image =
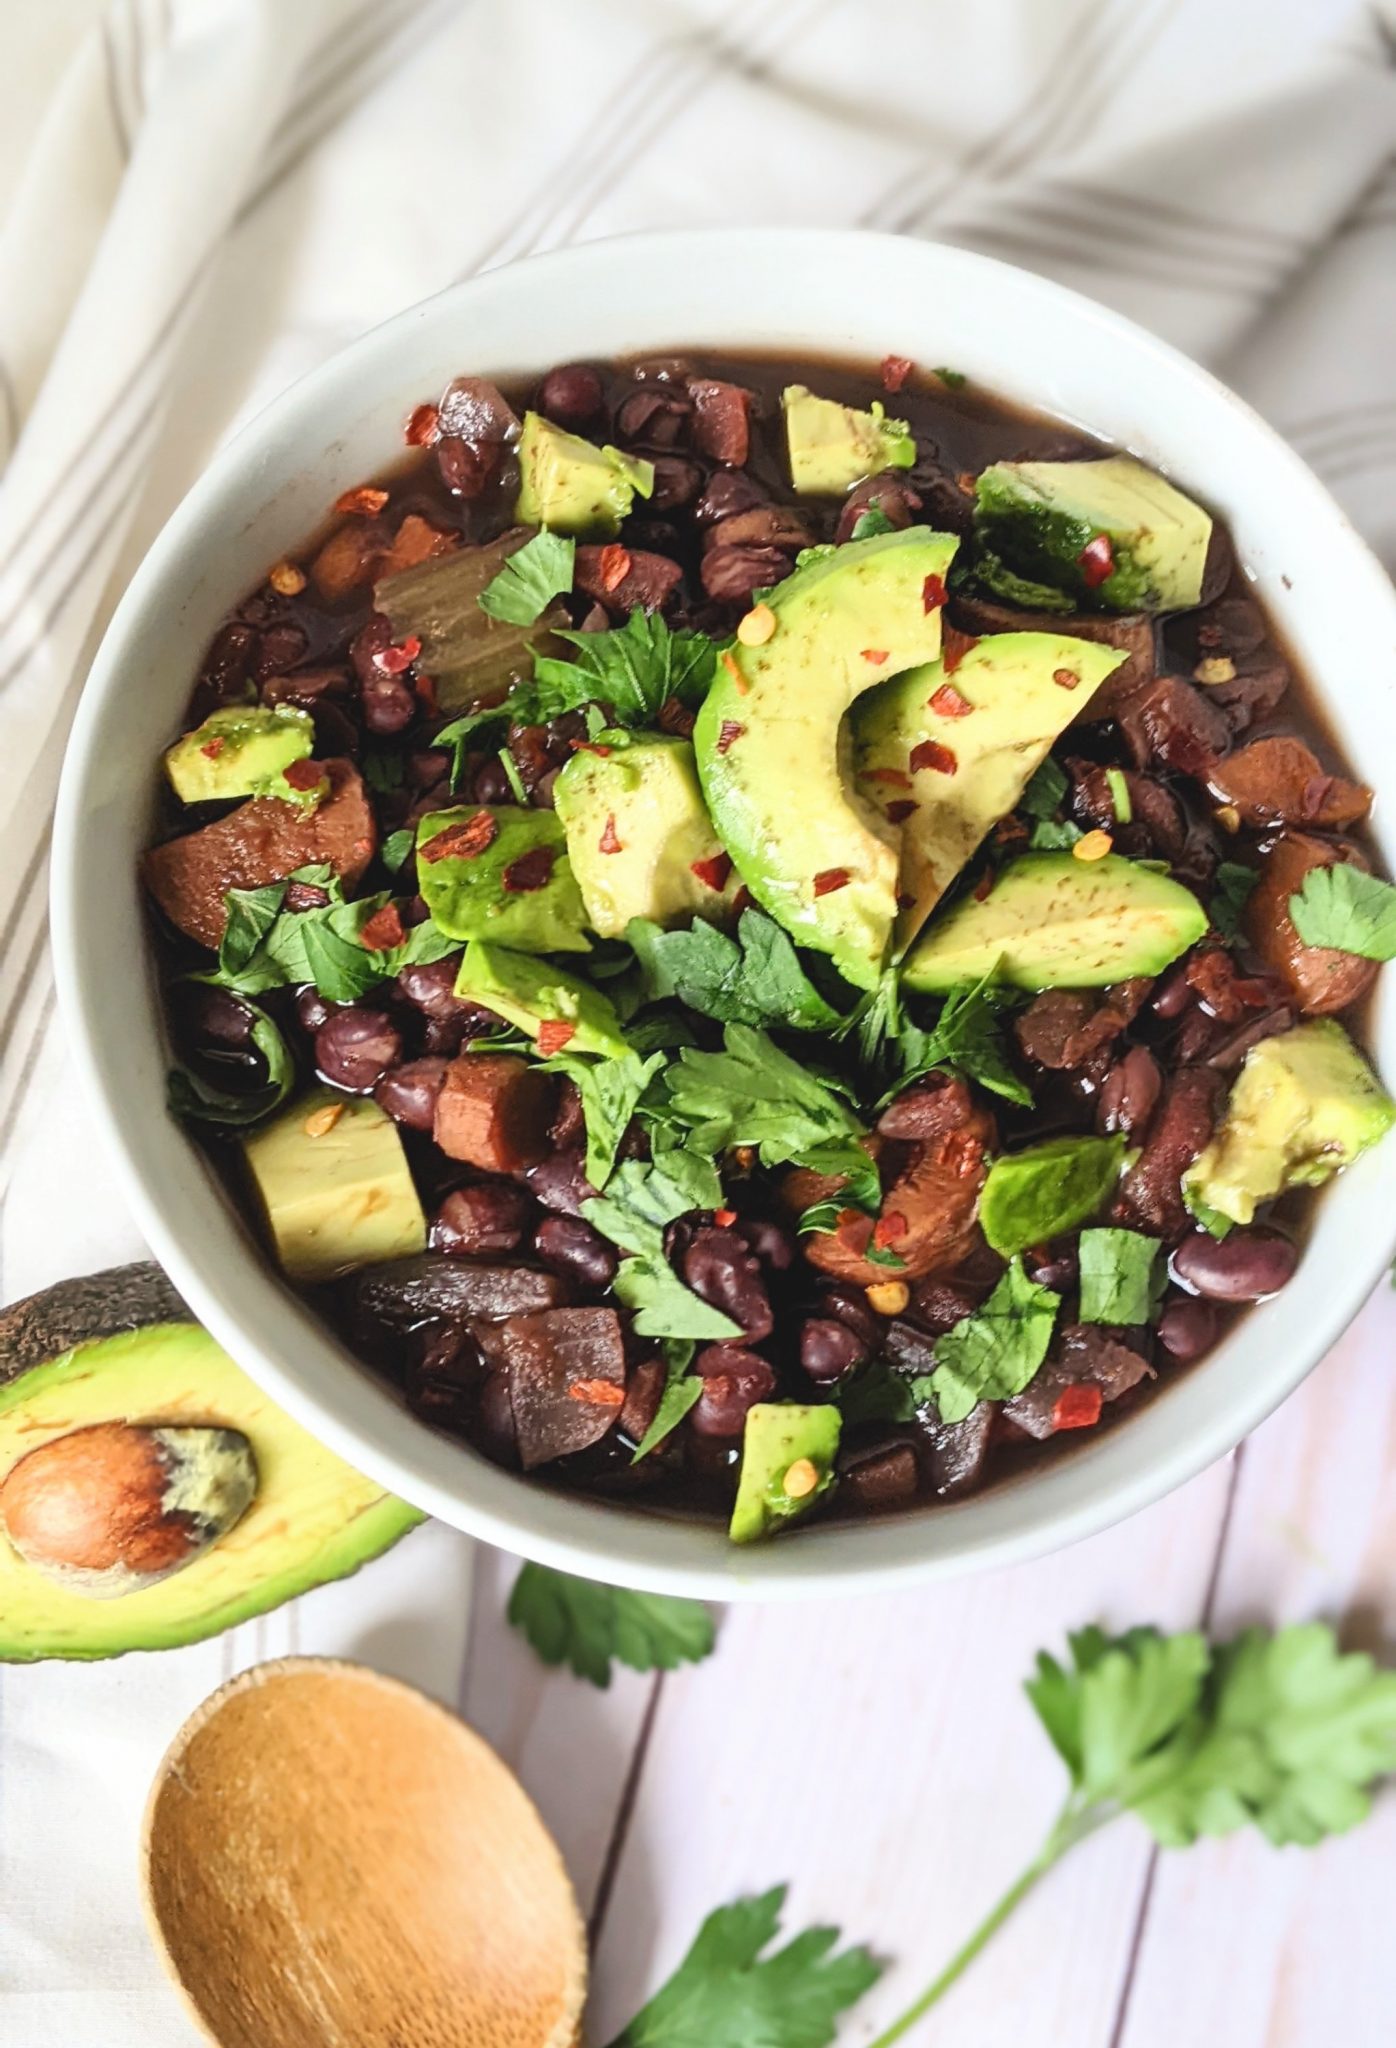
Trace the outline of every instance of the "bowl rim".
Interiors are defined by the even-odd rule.
[[[296,1337],[347,1353],[277,1277],[263,1251],[249,1248],[249,1259],[276,1289],[285,1310],[274,1347],[251,1331],[257,1316],[187,1243],[169,1198],[149,1184],[131,1155],[101,1055],[101,993],[84,969],[81,877],[84,815],[102,718],[120,691],[132,641],[192,538],[209,547],[208,515],[235,480],[246,498],[262,451],[315,412],[322,395],[377,359],[387,342],[424,320],[445,323],[526,277],[556,286],[559,299],[593,272],[685,256],[756,262],[795,249],[809,262],[896,261],[955,282],[984,280],[1113,345],[1230,414],[1339,542],[1372,607],[1387,614],[1396,647],[1396,590],[1341,508],[1275,430],[1208,370],[1127,318],[1066,287],[1000,260],[949,245],[854,229],[713,227],[624,234],[545,253],[463,280],[374,326],[279,394],[224,443],[162,526],[122,595],[95,655],[68,743],[55,814],[51,882],[51,926],[57,990],[77,1072],[106,1138],[119,1186],[143,1235],[199,1319],[232,1356],[293,1416],[358,1468],[432,1515],[517,1555],[605,1582],[721,1600],[802,1598],[881,1591],[1033,1559],[1088,1537],[1150,1505],[1230,1451],[1306,1377],[1361,1308],[1396,1245],[1396,1203],[1381,1251],[1334,1276],[1321,1308],[1299,1335],[1286,1328],[1276,1365],[1195,1423],[1165,1454],[1128,1460],[1103,1452],[1167,1403],[1172,1386],[1157,1389],[1146,1409],[1042,1470],[1004,1479],[976,1495],[895,1516],[813,1526],[778,1544],[739,1549],[713,1528],[594,1496],[566,1493],[498,1468],[409,1415],[411,1447],[389,1448],[350,1414],[352,1374],[344,1363],[345,1399],[329,1404],[307,1389],[287,1356]],[[1028,1486],[1041,1496],[1041,1511],[1002,1528],[952,1530],[966,1509]],[[726,1546],[703,1560],[680,1555],[698,1526]],[[907,1538],[896,1555],[867,1558],[873,1532],[893,1529]],[[930,1522],[950,1538],[929,1551],[913,1539]],[[333,422],[317,429],[320,466],[335,445]],[[1051,1470],[1070,1470],[1071,1486],[1045,1486]],[[448,1449],[452,1464],[429,1454],[432,1445]]]

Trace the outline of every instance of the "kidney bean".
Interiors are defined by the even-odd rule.
[[[528,1170],[525,1177],[534,1196],[544,1207],[567,1216],[580,1217],[582,1202],[597,1197],[598,1192],[587,1179],[583,1154],[579,1149],[557,1150]]]
[[[761,1275],[761,1265],[734,1228],[719,1226],[699,1226],[681,1253],[681,1270],[684,1281],[699,1297],[732,1318],[750,1342],[769,1336],[774,1324],[773,1312]]]
[[[1097,1104],[1097,1126],[1105,1134],[1120,1132],[1128,1134],[1144,1130],[1156,1106],[1162,1089],[1161,1071],[1153,1055],[1145,1047],[1134,1047],[1114,1062],[1102,1084]]]
[[[1195,1296],[1183,1296],[1170,1301],[1163,1310],[1156,1327],[1158,1343],[1179,1364],[1191,1363],[1211,1349],[1216,1340],[1218,1327],[1216,1312],[1209,1302]]]
[[[1183,961],[1174,966],[1160,979],[1148,1005],[1155,1016],[1164,1021],[1175,1021],[1189,1007],[1195,996],[1187,975],[1187,962]]]
[[[295,1014],[302,1029],[311,1034],[317,1032],[335,1012],[336,1007],[321,996],[315,986],[311,985],[302,988],[295,997]]]
[[[633,442],[641,441],[662,448],[673,448],[686,433],[692,409],[691,399],[677,390],[650,387],[632,394],[621,403],[616,416],[616,430],[621,439]]]
[[[1235,1229],[1222,1240],[1200,1231],[1184,1240],[1173,1252],[1171,1266],[1174,1277],[1194,1292],[1210,1300],[1251,1303],[1279,1292],[1289,1282],[1299,1262],[1296,1246],[1276,1233],[1260,1229]]]
[[[658,453],[653,459],[654,485],[649,504],[651,510],[659,512],[675,509],[690,503],[703,485],[703,471],[699,464],[679,455]]]
[[[777,584],[790,574],[793,564],[790,556],[773,546],[718,546],[704,556],[700,571],[703,588],[708,598],[723,602],[746,602],[753,590]]]
[[[401,1036],[386,1012],[348,1005],[334,1012],[315,1033],[315,1056],[317,1068],[325,1080],[350,1092],[369,1093],[401,1056]]]
[[[481,1181],[450,1191],[441,1203],[430,1225],[430,1249],[456,1256],[514,1251],[522,1240],[530,1208],[528,1196],[508,1181]]]
[[[797,1246],[792,1233],[773,1221],[763,1218],[745,1218],[735,1227],[749,1248],[772,1273],[789,1271],[795,1261]]]
[[[188,1031],[196,1044],[222,1051],[242,1052],[248,1048],[256,1013],[249,1005],[228,991],[209,986],[191,985],[184,1010]]]
[[[487,805],[507,805],[514,801],[512,788],[504,765],[495,757],[491,757],[480,765],[475,774],[472,786],[472,798],[477,803]]]
[[[414,692],[401,676],[388,675],[379,671],[364,679],[361,690],[361,706],[364,723],[368,730],[378,736],[393,736],[405,730],[417,715],[418,705]]]
[[[821,1316],[841,1322],[859,1338],[869,1355],[881,1340],[881,1323],[860,1288],[838,1284],[824,1287],[818,1302],[818,1311]]]
[[[859,1334],[845,1323],[829,1317],[812,1317],[803,1324],[800,1335],[800,1363],[807,1375],[816,1382],[825,1383],[840,1379],[865,1362],[868,1355],[868,1347]]]
[[[355,674],[361,683],[372,680],[383,673],[374,658],[393,644],[393,630],[387,617],[383,613],[373,612],[349,644],[348,657]]]
[[[260,637],[254,628],[240,621],[233,621],[220,629],[211,642],[199,678],[201,688],[219,703],[233,703],[252,695],[252,678]]]
[[[552,420],[566,427],[577,427],[592,419],[600,410],[603,398],[602,382],[596,371],[586,364],[571,364],[556,367],[545,376],[539,388],[537,403],[538,410]]]
[[[435,452],[438,468],[447,489],[460,498],[472,500],[483,494],[501,460],[504,445],[499,442],[476,443],[457,436],[446,436],[437,442]]]
[[[445,1057],[428,1057],[405,1063],[384,1075],[374,1088],[374,1096],[379,1105],[394,1121],[414,1130],[429,1133],[433,1130],[436,1102],[441,1090],[447,1063]]]
[[[549,1135],[555,1145],[561,1149],[575,1148],[583,1143],[585,1135],[585,1120],[580,1090],[569,1076],[559,1078],[557,1101]]]
[[[764,1358],[733,1343],[716,1343],[699,1352],[694,1362],[694,1370],[704,1381],[704,1389],[689,1415],[691,1427],[699,1436],[729,1440],[741,1436],[749,1408],[768,1398],[777,1385],[774,1370]]]
[[[568,1214],[546,1216],[534,1232],[534,1248],[541,1262],[554,1271],[571,1278],[584,1288],[600,1291],[612,1284],[618,1265],[618,1252],[606,1239],[581,1217]]]

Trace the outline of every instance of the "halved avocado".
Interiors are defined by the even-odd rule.
[[[136,1264],[61,1283],[0,1312],[0,1483],[24,1456],[71,1433],[110,1423],[231,1429],[249,1443],[259,1477],[256,1496],[225,1536],[168,1577],[118,1598],[96,1599],[62,1585],[21,1558],[0,1527],[0,1660],[97,1659],[132,1651],[178,1647],[217,1634],[319,1585],[344,1577],[386,1550],[423,1517],[351,1469],[281,1412],[197,1324],[158,1267]]]
[[[842,975],[858,987],[873,987],[881,970],[897,908],[899,834],[853,787],[845,715],[861,694],[906,669],[938,656],[944,579],[958,544],[956,538],[915,527],[835,548],[770,591],[765,602],[776,624],[765,640],[725,651],[695,727],[694,747],[705,799],[718,833],[753,898],[802,945],[829,954]]]

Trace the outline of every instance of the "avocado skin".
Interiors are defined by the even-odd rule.
[[[0,1385],[6,1385],[25,1372],[79,1346],[152,1327],[195,1320],[163,1271],[152,1262],[137,1262],[58,1282],[0,1310]]]

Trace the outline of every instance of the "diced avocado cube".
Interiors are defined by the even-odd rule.
[[[582,900],[568,859],[563,825],[553,812],[517,806],[473,806],[440,810],[422,817],[417,832],[417,885],[436,925],[450,937],[466,940],[481,938],[522,951],[589,951]]]
[[[610,446],[599,447],[562,429],[538,413],[526,413],[517,450],[521,474],[515,515],[520,521],[570,535],[614,536],[637,496],[648,498],[653,491],[654,471],[652,463]]]
[[[857,789],[866,802],[900,825],[899,911],[894,942],[904,952],[955,877],[993,826],[1012,811],[1053,743],[1127,657],[1121,649],[1045,631],[985,635],[961,654],[951,671],[940,661],[910,670],[861,699],[852,714]]]
[[[699,914],[719,916],[739,885],[703,802],[691,743],[681,738],[647,734],[640,738],[617,732],[602,734],[593,748],[578,751],[558,775],[554,807],[565,828],[569,856],[591,928],[603,938],[622,938],[631,919],[640,917],[667,928]]]
[[[289,1279],[320,1284],[362,1267],[422,1252],[426,1244],[426,1223],[396,1125],[370,1097],[352,1098],[319,1087],[302,1096],[244,1141],[244,1156],[265,1214],[277,1259]]]
[[[1183,1189],[1191,1207],[1238,1224],[1250,1223],[1258,1206],[1292,1187],[1321,1185],[1381,1139],[1396,1121],[1396,1105],[1338,1022],[1324,1018],[1308,1021],[1252,1046],[1236,1081],[1221,1126],[1185,1176]]]
[[[910,468],[916,461],[916,443],[906,423],[888,419],[879,400],[866,412],[815,395],[802,385],[791,385],[782,392],[791,478],[797,493],[813,495],[841,495],[865,477],[890,468]]]
[[[185,804],[240,798],[254,795],[299,796],[284,780],[284,769],[314,753],[315,733],[311,714],[295,706],[240,705],[214,710],[196,729],[184,735],[164,756],[166,775],[177,797]]]
[[[835,547],[779,584],[765,599],[776,627],[760,644],[735,643],[722,659],[694,726],[694,748],[703,794],[715,828],[755,900],[802,946],[824,952],[855,987],[876,986],[897,913],[900,832],[852,786],[843,721],[857,699],[888,678],[939,655],[944,580],[958,544],[956,538],[917,527]]]
[[[976,540],[996,566],[990,585],[1005,596],[1004,572],[1011,572],[1023,590],[1045,585],[1064,592],[1083,606],[1127,612],[1165,613],[1195,606],[1201,599],[1213,528],[1211,516],[1161,476],[1127,455],[1079,462],[1000,462],[987,467],[977,479]],[[1016,601],[1043,605],[1041,591]]]
[[[836,1406],[759,1402],[748,1411],[745,1423],[738,1490],[729,1527],[731,1541],[738,1543],[754,1542],[776,1531],[782,1524],[806,1514],[835,1484],[833,1467],[840,1439],[841,1415]]]
[[[1135,977],[1156,975],[1204,935],[1208,915],[1191,892],[1165,874],[1112,854],[1087,862],[1067,852],[1026,855],[1004,868],[983,900],[967,897],[930,925],[907,957],[903,977],[907,988],[945,994],[959,983],[992,974],[1008,984],[1035,991],[1054,987],[1097,988]]]
[[[536,1040],[545,1054],[565,1049],[619,1058],[629,1051],[614,1005],[600,991],[549,962],[476,940],[466,947],[455,988],[456,995],[487,1007]],[[545,1025],[570,1028],[546,1032]]]

